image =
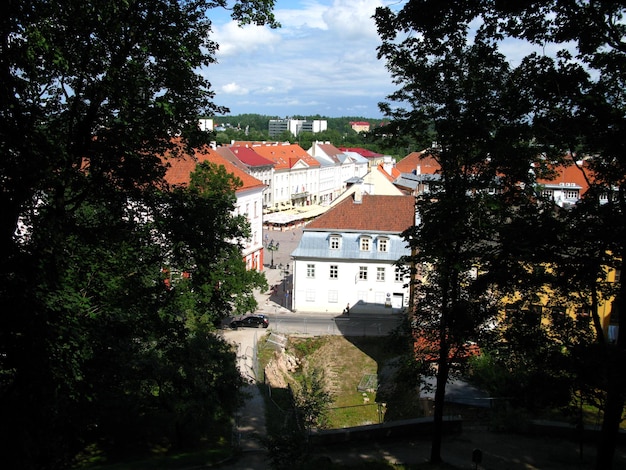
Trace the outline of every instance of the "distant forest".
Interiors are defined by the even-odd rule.
[[[360,147],[379,153],[392,156],[398,159],[406,156],[410,152],[422,150],[429,138],[425,136],[421,145],[412,139],[391,139],[385,135],[384,128],[388,121],[381,119],[370,118],[359,116],[331,118],[319,115],[307,116],[295,115],[287,117],[293,119],[320,120],[326,120],[328,125],[326,131],[314,134],[307,132],[300,133],[297,137],[289,132],[270,138],[268,130],[269,119],[282,119],[286,117],[253,114],[242,114],[238,115],[213,116],[215,127],[221,127],[225,129],[215,133],[215,139],[218,145],[227,145],[234,141],[288,141],[300,145],[304,150],[308,150],[314,141],[320,141],[329,142],[337,147]],[[370,123],[370,133],[357,133],[351,127],[349,122],[365,121]]]

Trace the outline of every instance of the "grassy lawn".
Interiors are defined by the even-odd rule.
[[[398,390],[393,394],[385,394],[384,405],[376,390],[376,382],[370,390],[359,390],[359,385],[365,377],[372,376],[379,380],[383,376],[392,376],[393,372],[384,372],[397,354],[390,346],[388,338],[328,336],[329,337],[290,337],[285,353],[298,357],[301,361],[302,367],[314,367],[323,369],[334,401],[329,409],[327,428],[339,428],[378,423],[390,415],[397,419],[420,416],[420,410],[415,399],[417,395],[415,390]],[[271,389],[273,401],[269,409],[290,408],[288,396],[278,388]],[[260,347],[258,355],[262,370],[274,355],[274,349]],[[268,420],[273,421],[272,413],[268,413]]]

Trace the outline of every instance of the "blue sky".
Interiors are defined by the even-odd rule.
[[[396,89],[383,61],[376,59],[377,47],[380,43],[373,18],[376,7],[386,4],[397,9],[404,3],[394,0],[276,0],[274,14],[282,27],[278,29],[253,26],[240,27],[231,21],[227,10],[215,9],[210,12],[213,28],[211,39],[219,44],[217,62],[203,71],[216,94],[215,103],[229,108],[232,114],[253,113],[283,117],[295,115],[309,116],[318,114],[326,117],[360,116],[368,118],[382,118],[377,105]],[[501,43],[501,51],[517,66],[521,57],[533,50],[541,54],[554,54],[552,47],[534,48],[521,41],[506,39]]]
[[[319,114],[327,117],[360,116],[375,118],[381,117],[377,104],[393,91],[394,87],[383,62],[376,59],[376,47],[380,43],[372,16],[377,6],[382,5],[382,0],[276,0],[274,14],[283,27],[273,30],[266,27],[248,26],[241,28],[231,21],[225,12],[212,11],[213,31],[212,39],[220,45],[216,64],[211,65],[204,72],[216,94],[216,104],[228,107],[232,114],[253,113],[282,116]]]

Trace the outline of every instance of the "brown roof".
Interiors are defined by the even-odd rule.
[[[360,203],[355,201],[356,196],[347,198],[308,224],[306,229],[343,230],[401,233],[415,223],[415,197],[400,195],[396,196],[363,194]]]
[[[576,166],[573,161],[567,162],[567,159],[564,165],[553,166],[552,169],[555,173],[555,178],[553,179],[537,178],[537,182],[544,185],[549,184],[553,185],[563,183],[564,185],[567,183],[576,185],[582,187],[581,194],[583,194],[589,189],[589,185],[585,177],[585,172],[592,182],[594,178],[593,172],[591,172],[586,162],[580,163]]]
[[[197,164],[201,162],[207,161],[220,166],[224,166],[228,172],[240,179],[243,184],[242,187],[237,188],[237,192],[259,187],[266,186],[262,182],[238,168],[215,151],[208,147],[204,147],[195,151],[193,155],[181,151],[175,158],[170,152],[163,157],[163,161],[169,166],[166,171],[165,179],[168,184],[173,185],[187,185],[190,180],[190,175],[195,169]]]
[[[342,154],[343,152],[338,149],[338,148],[331,144],[317,143],[317,146],[329,157],[334,161],[338,163],[340,161],[339,160],[338,156]]]
[[[419,168],[419,174],[434,174],[440,170],[440,165],[432,156],[423,152],[412,152],[400,161],[396,163],[396,168],[403,173],[411,173]]]
[[[287,169],[292,168],[298,161],[302,161],[310,167],[318,167],[320,166],[319,162],[312,157],[297,144],[284,144],[282,145],[267,145],[253,146],[254,151],[263,157],[273,162],[276,170]]]

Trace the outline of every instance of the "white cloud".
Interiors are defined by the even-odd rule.
[[[273,48],[271,47],[280,41],[280,35],[266,27],[251,25],[240,27],[233,21],[222,26],[214,27],[213,39],[219,44],[218,58],[225,56],[231,56],[239,54],[244,54],[253,53],[261,49]]]
[[[250,91],[246,88],[245,88],[234,82],[231,82],[221,87],[222,92],[226,94],[239,95],[247,95]]]
[[[277,20],[285,30],[297,29],[312,29],[327,30],[328,26],[323,18],[325,12],[327,11],[328,7],[316,1],[305,1],[300,8],[282,8],[275,10],[275,15]]]
[[[379,0],[335,0],[332,6],[325,11],[323,17],[331,30],[340,37],[350,40],[356,40],[365,38],[374,39],[378,39],[375,23],[373,17],[376,7],[383,5]]]
[[[238,27],[232,22],[214,23],[214,34],[211,38],[219,44],[218,63],[210,66],[204,72],[216,91],[216,103],[230,108],[233,114],[252,112],[281,115],[306,114],[325,114],[329,116],[360,115],[367,117],[379,117],[377,103],[393,90],[393,84],[383,62],[376,59],[376,48],[379,42],[372,16],[382,0],[277,0],[275,14],[282,27],[276,30],[265,27]]]

